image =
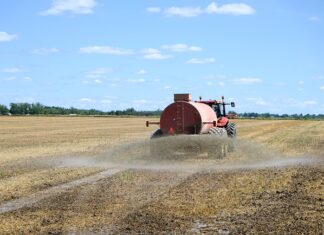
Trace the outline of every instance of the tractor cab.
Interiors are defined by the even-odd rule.
[[[200,99],[200,100],[195,102],[202,103],[209,105],[215,112],[218,118],[219,117],[227,117],[226,110],[225,106],[227,105],[231,105],[231,107],[235,107],[235,102],[226,103],[224,100],[224,96],[222,96],[222,100],[221,101],[213,100],[209,100],[205,101],[201,100],[201,96]]]
[[[226,105],[230,105],[231,107],[235,107],[235,102],[226,103],[224,100],[224,96],[222,96],[222,100],[221,101],[213,100],[209,100],[205,101],[201,100],[201,96],[199,101],[195,101],[197,102],[206,104],[212,108],[216,114],[218,119],[218,123],[217,126],[219,127],[223,127],[227,125],[229,121],[228,119],[228,115],[226,112]]]
[[[225,116],[221,107],[220,102],[219,104],[216,100],[217,103],[216,104],[212,104],[211,107],[215,112],[217,116],[218,117]]]

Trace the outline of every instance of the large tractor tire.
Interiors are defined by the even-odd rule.
[[[227,155],[228,149],[228,141],[226,140],[228,136],[227,132],[225,128],[213,127],[208,132],[208,134],[215,136],[219,138],[213,143],[213,145],[208,147],[208,156],[211,158],[223,158]]]
[[[231,140],[228,146],[228,151],[231,152],[235,150],[236,144],[236,124],[234,123],[228,123],[226,127],[227,134],[231,139]]]
[[[226,129],[228,137],[233,138],[237,137],[236,136],[236,124],[234,123],[228,123],[226,127]]]

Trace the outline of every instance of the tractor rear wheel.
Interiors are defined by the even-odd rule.
[[[226,129],[228,137],[233,138],[237,137],[236,136],[236,124],[234,123],[228,123],[226,127]]]
[[[236,144],[236,124],[234,123],[228,123],[226,127],[226,130],[229,138],[230,136],[231,140],[228,146],[228,151],[231,152],[235,150]]]

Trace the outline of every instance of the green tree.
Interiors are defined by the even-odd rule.
[[[10,112],[11,114],[20,115],[24,115],[29,114],[31,106],[30,104],[26,103],[11,103],[10,106]]]
[[[44,106],[42,104],[38,103],[34,103],[30,105],[30,109],[29,113],[32,114],[44,114]]]
[[[1,105],[0,103],[0,115],[5,115],[9,113],[9,109],[4,105]]]

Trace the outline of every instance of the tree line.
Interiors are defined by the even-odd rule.
[[[58,115],[114,115],[118,116],[122,115],[145,116],[158,116],[161,114],[161,110],[151,111],[138,111],[133,108],[129,108],[124,110],[119,110],[109,111],[105,112],[100,110],[94,109],[80,109],[72,107],[68,108],[53,106],[46,106],[39,103],[31,103],[33,104],[25,103],[11,103],[9,108],[4,105],[0,105],[0,115]]]
[[[252,118],[261,119],[304,119],[324,119],[324,114],[281,114],[262,113],[251,112],[237,113],[233,111],[229,111],[230,114],[233,114],[240,118],[245,118],[254,119]]]
[[[11,103],[9,107],[0,104],[0,115],[110,115],[121,116],[125,115],[138,116],[160,116],[162,112],[161,110],[149,111],[138,111],[133,108],[129,108],[124,110],[119,110],[109,111],[105,112],[100,110],[94,109],[80,109],[72,107],[68,108],[61,107],[55,106],[46,106],[39,103],[31,103],[33,104],[25,103]],[[227,112],[239,118],[246,118],[283,119],[324,119],[324,114],[317,114],[319,115],[311,114],[279,114],[263,113],[249,112],[241,113],[237,113],[233,111]]]

